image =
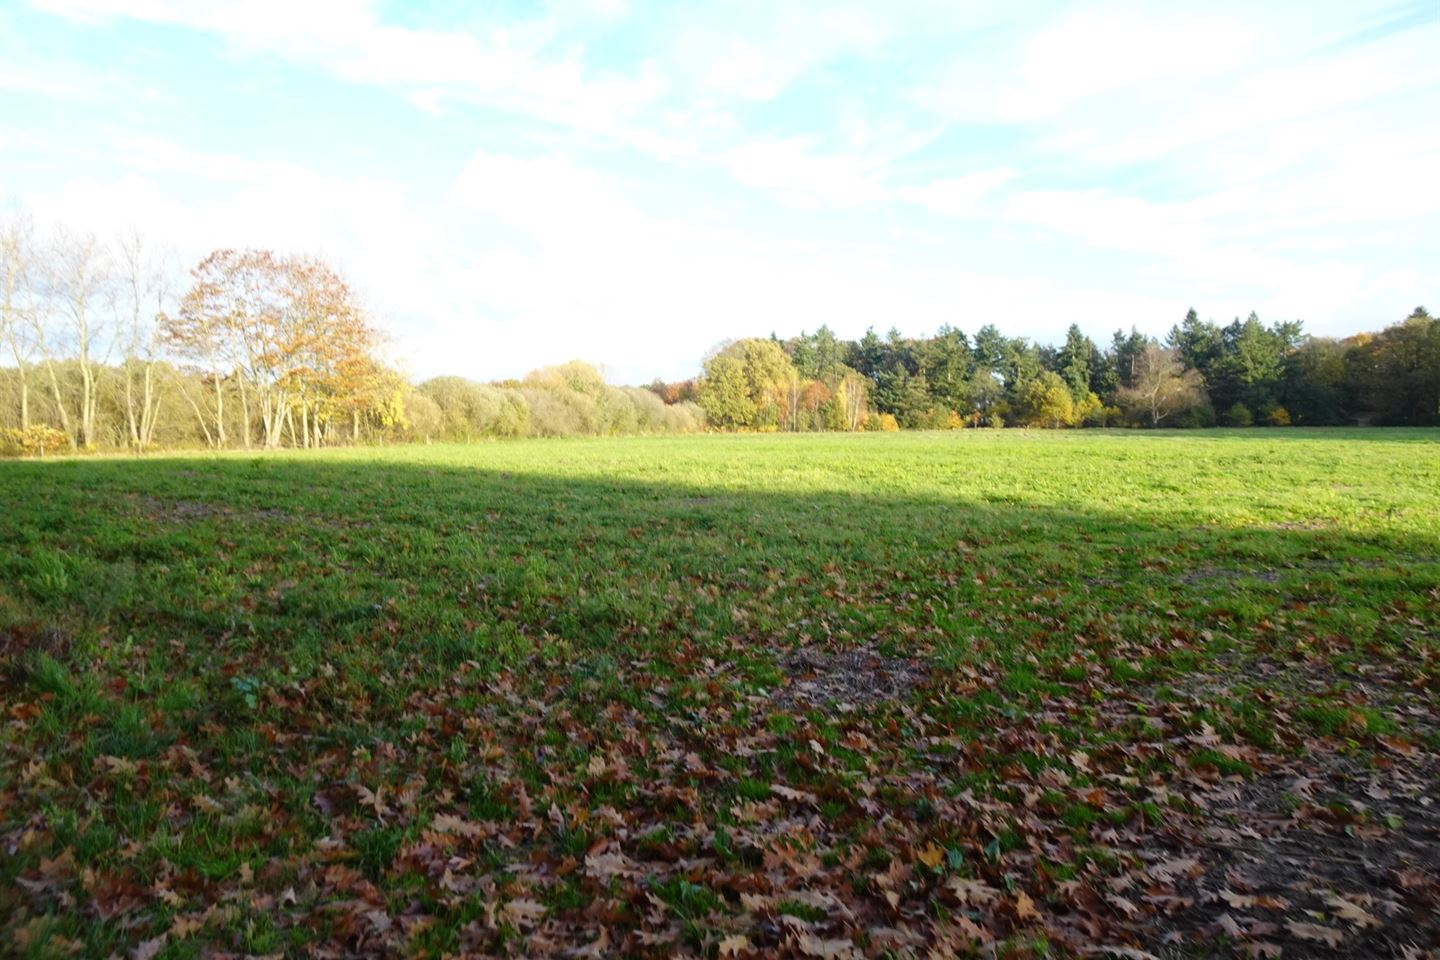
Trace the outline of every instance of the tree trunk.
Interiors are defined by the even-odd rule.
[[[197,402],[182,385],[180,389],[182,394],[190,405],[196,416],[208,446],[216,449],[217,445],[209,428],[208,419]]]
[[[140,441],[141,449],[147,448],[151,445],[156,424],[158,420],[160,401],[156,388],[153,363],[147,363],[144,370],[144,386],[142,398],[143,405],[140,432]]]
[[[67,436],[72,450],[77,449],[77,444],[52,360],[47,356],[45,362],[57,411],[61,422],[61,427]]]
[[[89,330],[84,308],[79,307],[76,314],[79,333],[79,350],[78,361],[81,374],[82,387],[80,421],[81,437],[85,449],[92,449],[94,445],[94,376],[89,359]]]
[[[132,366],[134,359],[133,354],[125,358],[124,384],[126,420],[132,449],[138,452],[141,448],[139,419],[135,407]]]
[[[247,451],[252,448],[251,416],[248,401],[248,395],[245,384],[245,377],[237,372],[236,378],[239,390],[242,414],[242,435],[244,447]]]
[[[223,448],[226,444],[224,420],[223,392],[221,379],[218,370],[213,374],[217,404],[215,417],[217,426],[216,434],[218,446]]]

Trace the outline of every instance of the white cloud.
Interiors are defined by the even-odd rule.
[[[871,58],[877,55],[891,34],[891,22],[872,8],[834,4],[813,6],[793,3],[717,8],[709,14],[702,13],[673,41],[666,64],[671,72],[687,77],[698,95],[720,99],[771,100],[813,68],[846,57]]]
[[[625,137],[629,118],[659,95],[665,83],[659,73],[642,63],[628,75],[587,71],[575,55],[548,56],[544,50],[553,33],[553,23],[544,20],[491,29],[483,39],[467,32],[411,29],[381,24],[374,3],[339,0],[260,0],[239,4],[218,0],[32,0],[35,6],[52,13],[88,21],[123,18],[181,25],[215,34],[242,51],[274,54],[299,62],[316,64],[352,82],[399,89],[432,106],[442,99],[474,101],[582,130]]]
[[[951,217],[965,216],[974,213],[983,201],[1018,176],[1016,171],[1007,167],[974,172],[955,177],[937,179],[920,186],[900,187],[895,194],[901,199],[918,204],[933,213]]]
[[[789,206],[808,208],[859,206],[879,200],[885,193],[877,177],[884,158],[841,153],[827,154],[815,153],[806,138],[796,137],[783,140],[750,143],[735,147],[725,153],[723,160],[737,182],[775,194]]]
[[[127,126],[194,138],[193,144],[132,132],[105,141],[108,118],[87,127],[100,142],[0,129],[0,143],[30,157],[62,157],[85,174],[32,194],[68,218],[135,219],[193,246],[244,243],[319,250],[339,261],[394,321],[416,371],[500,376],[578,355],[605,362],[624,380],[683,374],[721,336],[831,324],[848,335],[897,323],[909,332],[994,321],[1010,332],[1050,339],[1075,319],[1096,335],[1120,325],[1162,330],[1190,302],[1219,316],[1251,309],[1326,323],[1377,324],[1436,285],[1433,170],[1440,161],[1440,129],[1419,119],[1440,111],[1431,26],[1346,40],[1357,18],[1349,5],[1322,0],[1303,9],[1223,1],[1185,10],[1130,3],[1023,9],[927,4],[744,3],[643,12],[617,0],[566,0],[520,21],[473,20],[470,27],[398,27],[381,20],[377,3],[181,0],[34,0],[39,7],[89,22],[124,17],[213,33],[245,70],[319,69],[361,88],[383,88],[440,117],[430,127],[447,148],[475,149],[474,104],[510,113],[450,184],[388,166],[382,179],[287,163],[285,145],[263,141],[236,155],[197,145],[234,139],[173,132],[170,118],[135,99]],[[0,78],[60,100],[67,89],[10,63]],[[373,133],[356,128],[335,153],[373,148]]]
[[[1197,14],[1179,10],[1081,4],[1023,45],[1015,74],[1005,74],[991,107],[998,118],[1010,121],[1031,121],[1055,117],[1085,101],[1118,93],[1130,98],[1155,101],[1176,88],[1190,88],[1237,68],[1255,41],[1252,25],[1243,18],[1208,12]],[[1184,56],[1180,51],[1204,51],[1202,56]]]
[[[932,330],[946,322],[978,325],[1002,317],[1008,330],[1055,338],[1074,318],[1106,330],[1110,324],[1152,324],[1176,311],[1153,294],[1090,290],[1029,275],[1000,276],[909,261],[906,251],[859,240],[820,245],[781,234],[769,235],[654,213],[644,201],[642,186],[554,156],[525,159],[482,153],[473,159],[455,185],[453,198],[472,212],[522,233],[522,238],[490,246],[475,259],[476,313],[493,319],[462,324],[426,350],[481,357],[501,344],[506,357],[529,356],[526,366],[580,356],[602,361],[621,378],[644,380],[656,374],[687,376],[707,347],[726,337],[812,329],[826,322],[846,337],[897,323],[913,333]]]

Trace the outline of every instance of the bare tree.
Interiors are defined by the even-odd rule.
[[[120,297],[125,309],[123,381],[123,403],[130,446],[141,452],[151,445],[161,402],[160,384],[157,375],[158,361],[156,323],[164,315],[170,291],[170,257],[134,229],[122,235],[117,245],[120,277]]]
[[[1205,401],[1204,383],[1199,373],[1185,368],[1175,352],[1150,343],[1138,355],[1135,360],[1133,386],[1121,388],[1116,395],[1121,405],[1135,419],[1148,418],[1152,426],[1157,426],[1177,414],[1195,408]]]
[[[98,375],[114,343],[106,334],[106,311],[113,321],[114,299],[109,253],[93,234],[58,230],[43,259],[43,299],[31,318],[37,346],[46,368],[62,429],[70,435],[73,448],[77,427],[80,445],[89,450],[96,444],[99,398]],[[81,382],[74,417],[60,381],[59,362],[66,347],[71,353]]]
[[[843,398],[841,405],[843,409],[846,428],[853,432],[859,430],[866,415],[866,379],[853,371],[847,370],[841,380],[837,391]]]
[[[27,334],[34,308],[33,270],[34,246],[33,226],[27,215],[16,210],[0,220],[0,333],[16,364],[18,376],[20,427],[27,430],[30,425],[29,385],[28,371],[32,346]]]

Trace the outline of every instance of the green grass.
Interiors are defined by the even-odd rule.
[[[724,936],[743,935],[760,954],[791,943],[790,921],[829,936],[968,908],[944,899],[945,878],[963,873],[1046,904],[1063,877],[1101,885],[1154,829],[1200,813],[1183,796],[1196,776],[1247,778],[1319,751],[1376,752],[1383,736],[1434,750],[1435,727],[1418,726],[1440,641],[1440,432],[1259,430],[1197,433],[995,432],[584,440],[222,456],[0,463],[0,844],[0,938],[25,956],[106,955],[166,934],[161,956],[308,950],[326,942],[344,952],[522,952],[532,940],[592,946],[601,931],[616,954],[714,953]],[[846,705],[799,698],[799,648],[823,662]],[[1022,953],[1034,937],[981,910],[976,916]],[[908,680],[880,690],[861,681],[904,662]],[[882,659],[845,668],[847,650]]]

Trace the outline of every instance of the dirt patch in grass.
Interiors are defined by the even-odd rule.
[[[292,522],[303,519],[290,512],[277,508],[234,508],[228,505],[205,501],[180,499],[164,499],[146,495],[142,495],[131,498],[139,512],[148,519],[169,523],[184,524],[215,518]]]
[[[1296,762],[1292,770],[1257,777],[1221,792],[1196,833],[1173,840],[1198,866],[1187,883],[1177,884],[1175,892],[1189,904],[1163,924],[1191,943],[1204,939],[1216,945],[1215,956],[1352,957],[1432,957],[1440,946],[1440,803],[1440,767],[1397,763],[1369,770],[1338,755]],[[1167,949],[1158,943],[1162,957],[1194,955]]]
[[[33,653],[43,653],[58,659],[64,658],[69,652],[71,641],[69,635],[58,629],[47,627],[10,625],[0,629],[0,662],[18,663],[23,656]]]
[[[63,662],[68,656],[72,645],[72,636],[56,628],[31,625],[9,625],[0,628],[0,692],[8,696],[33,675],[37,665],[37,657],[47,656]]]
[[[1176,583],[1188,586],[1221,583],[1226,584],[1248,579],[1269,583],[1279,582],[1285,575],[1307,575],[1341,574],[1348,570],[1402,570],[1409,566],[1440,562],[1440,558],[1422,555],[1396,555],[1383,559],[1367,559],[1361,558],[1327,559],[1315,558],[1288,562],[1276,567],[1245,569],[1208,565],[1195,567],[1176,574],[1173,579]]]
[[[813,647],[795,649],[780,660],[789,683],[776,692],[775,701],[782,706],[837,704],[853,708],[902,698],[926,677],[926,669],[916,660],[884,655],[868,645],[846,650],[836,651]]]
[[[1177,574],[1174,579],[1179,583],[1187,586],[1215,582],[1248,579],[1271,583],[1278,582],[1281,577],[1281,572],[1271,569],[1242,570],[1230,569],[1213,566],[1202,566]]]
[[[1433,732],[1428,712],[1405,708],[1405,683],[1384,664],[1368,664],[1362,675],[1341,674],[1320,661],[1286,662],[1231,652],[1216,659],[1210,671],[1190,673],[1170,685],[1187,701],[1200,706],[1263,696],[1328,705],[1340,715],[1364,708],[1395,726],[1370,731],[1360,713],[1335,732],[1303,726],[1304,755],[1259,752],[1249,757],[1261,771],[1252,776],[1192,775],[1185,783],[1193,819],[1173,821],[1137,854],[1158,860],[1125,888],[1126,897],[1164,882],[1167,909],[1134,932],[1161,959],[1202,956],[1440,958],[1440,762],[1420,746]],[[1209,953],[1195,954],[1195,943],[1210,943]],[[1181,861],[1191,866],[1179,871],[1168,868]]]

